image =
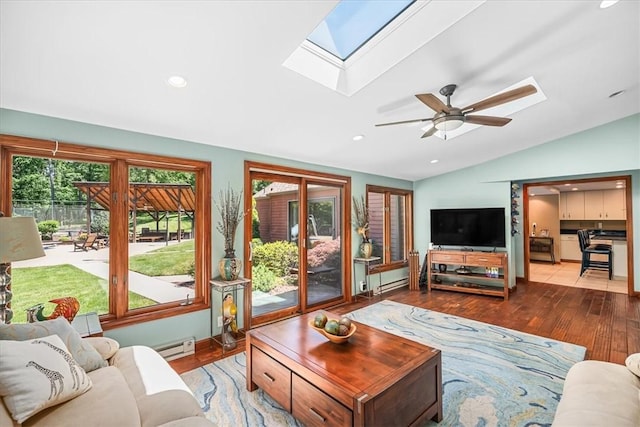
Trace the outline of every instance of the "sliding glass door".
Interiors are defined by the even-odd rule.
[[[347,180],[324,180],[320,177],[304,176],[298,171],[291,173],[279,169],[272,172],[259,167],[260,170],[249,170],[251,194],[245,205],[252,207],[251,236],[246,241],[250,249],[245,274],[252,279],[251,310],[251,322],[252,326],[300,313],[346,299],[348,273],[344,271],[345,255],[342,244],[342,237],[345,231],[345,208],[344,203]]]

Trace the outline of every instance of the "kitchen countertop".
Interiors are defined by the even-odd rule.
[[[605,240],[626,241],[626,230],[606,230],[593,229],[589,230],[591,240]],[[576,235],[578,230],[568,229],[561,229],[560,232],[561,235]]]

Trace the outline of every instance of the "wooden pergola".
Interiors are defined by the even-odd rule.
[[[136,231],[137,227],[137,216],[139,212],[144,212],[153,218],[156,222],[156,231],[159,231],[159,224],[162,219],[167,218],[169,213],[178,212],[178,222],[177,239],[181,241],[181,218],[183,214],[191,219],[193,232],[194,217],[196,202],[195,192],[192,186],[188,184],[156,183],[130,183],[129,188],[129,211],[132,217],[133,225],[133,242],[137,241]],[[112,198],[109,182],[73,182],[74,186],[85,193],[87,197],[87,230],[91,230],[91,212],[93,203],[97,204],[103,210],[109,211]]]

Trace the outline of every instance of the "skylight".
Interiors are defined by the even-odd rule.
[[[344,61],[400,14],[416,0],[384,0],[364,1],[342,0],[337,5],[313,31],[306,39],[335,56]]]

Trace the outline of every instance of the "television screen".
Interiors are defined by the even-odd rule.
[[[461,208],[459,209],[431,209],[431,242],[437,246],[469,246],[492,247],[506,247],[505,232],[505,208]]]

